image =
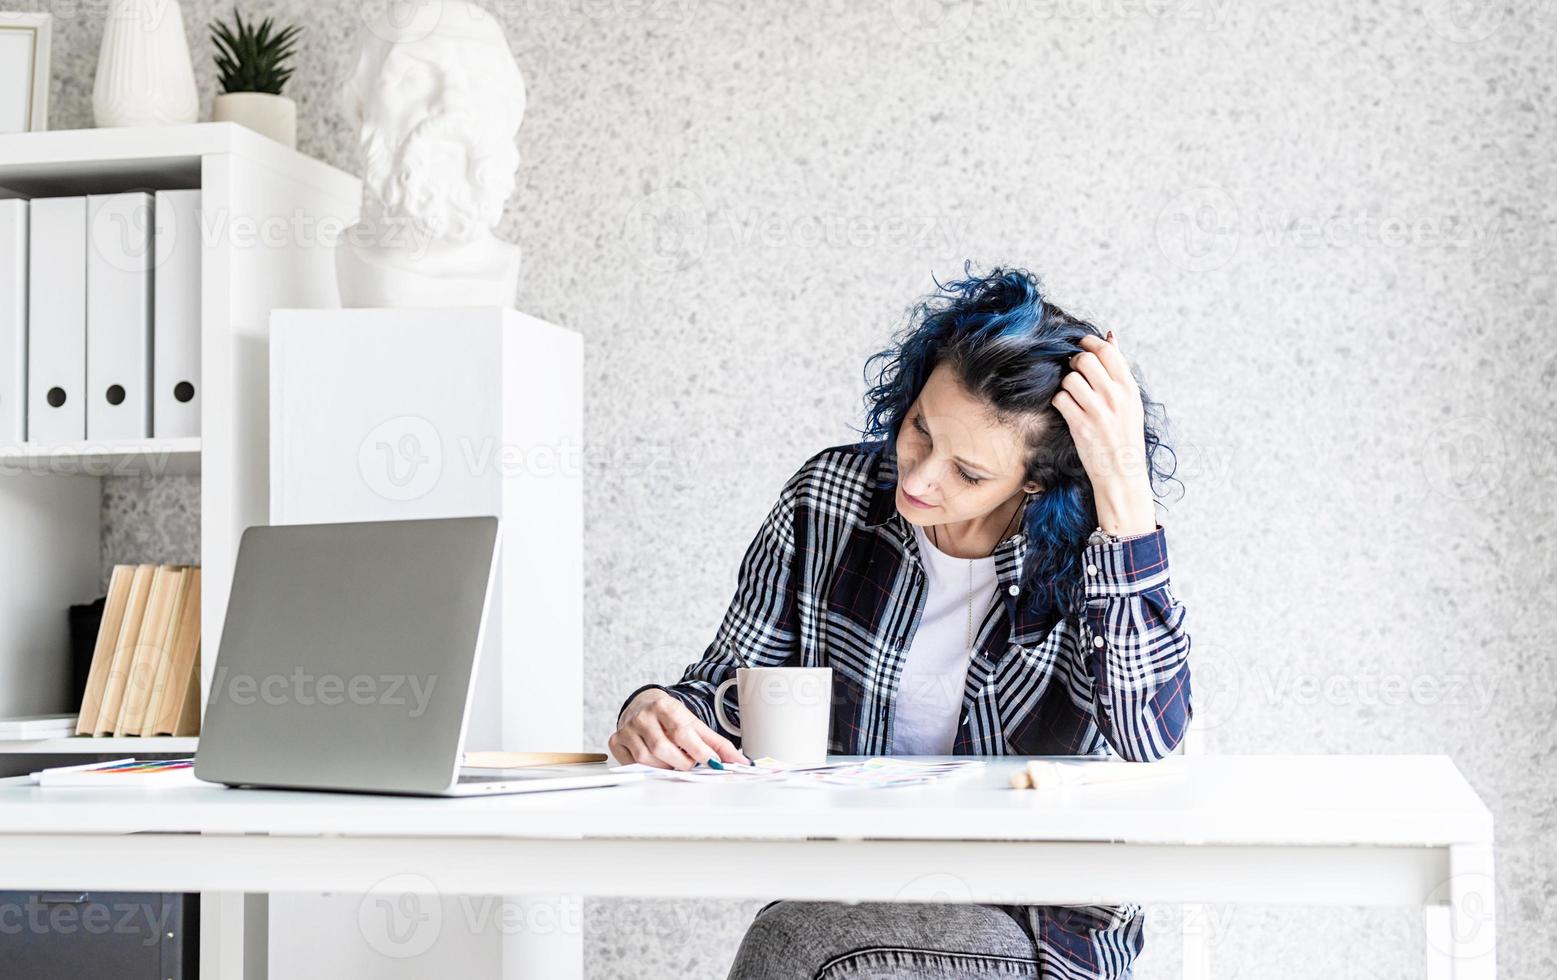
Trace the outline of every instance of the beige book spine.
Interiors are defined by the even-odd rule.
[[[160,650],[154,655],[154,666],[147,676],[148,687],[145,706],[141,716],[139,730],[129,732],[134,735],[145,736],[153,735],[153,729],[173,655],[173,647],[177,640],[177,634],[184,605],[187,600],[191,578],[190,566],[179,566],[179,587],[168,612],[167,623]]]
[[[157,566],[150,564],[136,566],[124,615],[117,638],[97,716],[92,729],[92,735],[99,736],[110,734],[117,720],[125,685],[125,677],[142,625],[151,586]]]
[[[132,580],[136,571],[135,566],[121,564],[114,567],[111,575],[107,596],[75,730],[78,735],[92,735],[101,704],[119,633],[128,601]]]
[[[184,697],[178,717],[178,721],[171,734],[178,736],[196,736],[200,735],[201,719],[201,679],[198,640],[193,669],[186,685]]]
[[[173,607],[182,588],[183,570],[171,564],[158,567],[148,602],[147,610],[126,679],[120,711],[113,733],[118,736],[139,735],[148,701],[158,659],[165,647]]]
[[[166,670],[160,672],[153,691],[155,709],[148,712],[146,734],[155,735],[173,734],[177,730],[191,676],[198,692],[199,681],[198,660],[201,624],[201,576],[199,567],[190,567],[188,571],[182,606],[177,616],[169,655],[166,661]]]

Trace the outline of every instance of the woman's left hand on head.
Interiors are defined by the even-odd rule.
[[[1081,352],[1072,356],[1062,386],[1051,402],[1066,420],[1080,458],[1092,484],[1100,525],[1112,534],[1125,535],[1145,533],[1156,527],[1145,449],[1144,409],[1139,387],[1112,331],[1106,340],[1087,333],[1080,339]]]

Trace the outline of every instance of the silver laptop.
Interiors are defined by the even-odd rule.
[[[500,775],[461,774],[460,759],[497,563],[499,521],[495,516],[461,518],[253,527],[243,533],[193,771],[199,779],[238,786],[445,796],[463,796],[607,786],[641,779],[638,774],[610,772],[606,763],[519,769]]]

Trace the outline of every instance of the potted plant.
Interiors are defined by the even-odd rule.
[[[288,64],[294,54],[294,44],[302,29],[295,25],[277,30],[272,18],[267,17],[257,25],[244,21],[239,11],[234,11],[233,24],[215,23],[209,28],[217,50],[216,59],[222,90],[214,99],[212,119],[219,121],[234,121],[290,147],[296,146],[296,104],[280,92],[294,71]]]

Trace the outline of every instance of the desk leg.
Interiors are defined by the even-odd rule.
[[[575,894],[538,894],[534,895],[508,895],[503,898],[505,925],[502,938],[502,980],[530,980],[535,977],[550,980],[580,980],[584,977],[582,931],[583,896]]]
[[[220,892],[202,892],[201,897],[200,976],[214,980],[268,980],[268,916],[269,896],[264,893]]]
[[[1450,908],[1446,905],[1428,905],[1423,910],[1423,923],[1426,940],[1426,959],[1425,980],[1453,980],[1453,963],[1450,939],[1452,932]]]
[[[1210,906],[1203,904],[1180,905],[1180,913],[1183,918],[1182,939],[1182,980],[1210,980],[1210,945],[1209,924]]]
[[[1485,845],[1458,845],[1450,848],[1450,877],[1430,896],[1436,901],[1423,912],[1427,945],[1427,980],[1495,980],[1495,918],[1496,894],[1492,847]]]

